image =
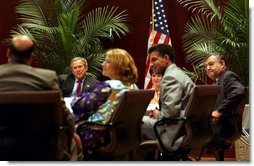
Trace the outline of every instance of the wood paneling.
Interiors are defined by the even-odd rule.
[[[148,32],[151,10],[151,0],[87,0],[87,4],[83,12],[86,13],[97,7],[110,6],[118,6],[119,11],[126,10],[129,16],[128,24],[130,28],[130,32],[127,36],[123,36],[119,39],[115,38],[115,41],[105,40],[103,42],[105,48],[110,48],[117,47],[125,49],[133,56],[138,68],[139,72],[139,76],[138,87],[143,88],[146,55],[147,48]],[[189,13],[175,0],[164,0],[164,3],[172,40],[172,45],[174,49],[176,56],[176,64],[181,67],[188,67],[185,62],[185,54],[182,48],[182,44],[181,40],[184,29],[184,25],[189,17]],[[16,25],[16,21],[14,11],[15,5],[19,0],[1,0],[0,11],[0,41],[8,37],[9,37],[10,29]],[[6,47],[3,45],[1,45],[0,50],[0,63],[6,63]]]

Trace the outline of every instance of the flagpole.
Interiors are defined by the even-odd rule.
[[[152,23],[152,33],[151,31],[152,36],[151,41],[152,39],[152,47],[154,44],[154,40],[155,36],[154,31],[155,33],[154,28],[154,0],[152,0],[152,19],[151,17]]]

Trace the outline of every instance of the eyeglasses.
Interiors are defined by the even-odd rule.
[[[208,62],[208,63],[204,65],[204,70],[207,70],[208,66],[210,68],[214,66],[216,63],[220,63],[222,61],[212,61]]]

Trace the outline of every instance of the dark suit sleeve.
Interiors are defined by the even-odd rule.
[[[224,94],[225,98],[224,99],[218,107],[217,110],[225,115],[230,113],[237,105],[239,102],[243,97],[244,91],[244,87],[241,83],[239,78],[236,74],[232,72],[228,72],[225,76],[223,82]]]
[[[98,80],[90,76],[87,76],[87,77],[84,82],[83,84],[82,93],[87,92],[88,92],[94,89],[96,84],[98,83]]]

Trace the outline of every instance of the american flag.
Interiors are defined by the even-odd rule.
[[[148,49],[153,45],[161,43],[170,44],[171,46],[171,40],[168,26],[164,8],[163,4],[163,0],[154,0],[154,19],[151,18],[149,30]],[[146,63],[145,78],[144,85],[144,89],[150,89],[152,86],[151,76],[149,72],[150,66],[149,54],[148,56],[147,54]],[[154,23],[153,24],[153,19],[154,21]]]

